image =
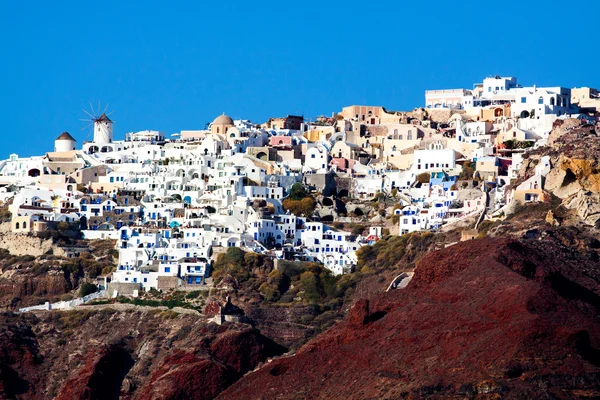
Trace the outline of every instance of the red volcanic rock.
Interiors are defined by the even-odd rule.
[[[369,300],[365,299],[359,299],[353,306],[349,312],[348,319],[348,326],[352,328],[359,328],[366,324],[369,313]]]
[[[176,352],[166,358],[152,376],[147,385],[142,388],[136,395],[137,399],[211,399],[215,397],[234,381],[234,374],[223,365],[214,360],[191,353]]]
[[[280,355],[285,352],[284,348],[253,329],[248,329],[244,331],[228,331],[220,335],[216,340],[211,343],[211,354],[234,371],[239,376],[254,368],[261,362],[270,357]]]
[[[41,362],[35,343],[33,334],[29,327],[20,324],[12,325],[5,325],[0,326],[0,398],[14,398],[18,396],[26,398],[30,395],[36,396],[36,386],[39,376],[35,373],[35,369]]]
[[[427,255],[417,269],[413,280],[406,289],[391,291],[370,300],[358,302],[345,320],[303,347],[292,357],[278,359],[241,379],[221,394],[220,399],[318,399],[464,398],[549,398],[600,397],[600,326],[597,321],[600,304],[599,287],[600,275],[597,271],[597,255],[593,249],[572,249],[555,240],[516,241],[486,238],[461,243]]]
[[[219,326],[203,321],[192,315],[180,315],[176,318],[153,312],[122,312],[78,310],[65,313],[60,312],[44,313],[39,318],[32,314],[15,315],[8,313],[0,314],[0,398],[39,399],[192,399],[213,398],[228,386],[269,357],[281,354],[286,350],[247,325],[228,323]]]
[[[222,333],[211,343],[208,353],[193,353],[177,352],[165,358],[158,369],[154,372],[147,385],[135,394],[137,399],[212,399],[246,372],[254,368],[268,357],[282,354],[285,349],[263,336],[255,330],[248,329],[243,331],[226,331]]]
[[[213,301],[207,303],[204,309],[204,314],[208,316],[214,316],[220,313],[221,313],[221,305],[217,302]]]
[[[71,378],[67,380],[55,400],[92,399],[110,399],[119,397],[121,384],[128,370],[133,364],[133,360],[126,350],[117,345],[105,345],[98,349],[94,349],[89,352],[87,361],[83,368],[73,373]]]

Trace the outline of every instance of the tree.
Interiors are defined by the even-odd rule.
[[[258,288],[259,292],[267,301],[272,302],[277,301],[279,298],[280,294],[276,288],[272,285],[266,282],[265,282]]]
[[[307,197],[300,200],[294,200],[289,198],[284,200],[282,204],[285,210],[289,211],[293,214],[298,216],[303,213],[306,216],[311,216],[316,208],[316,203],[311,197]]]
[[[83,297],[96,292],[97,290],[98,292],[98,288],[96,285],[89,283],[85,282],[87,283],[83,283],[80,289],[80,297]]]
[[[291,187],[290,191],[289,198],[293,200],[301,200],[307,197],[308,193],[304,187],[301,183],[296,183]]]
[[[469,180],[473,179],[474,172],[475,172],[473,167],[474,167],[473,163],[465,163],[463,166],[461,173],[459,176],[459,180]]]
[[[352,227],[351,233],[354,235],[361,235],[365,229],[364,225],[358,224]]]
[[[304,291],[304,296],[308,301],[316,302],[320,300],[322,296],[322,289],[320,283],[319,276],[311,272],[308,271],[301,274],[300,279],[300,283],[301,287]]]
[[[417,176],[417,182],[421,183],[421,184],[430,182],[430,174],[426,172],[423,172]]]
[[[62,221],[57,224],[57,230],[62,233],[63,233],[69,229],[70,227],[69,223],[65,222],[66,221]]]

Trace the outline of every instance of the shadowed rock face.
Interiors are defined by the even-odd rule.
[[[577,247],[564,244],[562,238],[547,238],[543,240],[520,241],[488,238],[461,243],[440,251],[431,253],[424,258],[407,288],[386,293],[372,299],[358,301],[345,320],[300,349],[294,357],[279,359],[244,377],[222,393],[219,398],[227,399],[366,398],[457,398],[491,396],[506,398],[569,398],[600,395],[600,326],[597,321],[600,304],[599,275],[595,259],[596,249],[581,242]]]
[[[91,349],[88,355],[88,360],[82,370],[78,371],[77,375],[69,379],[65,384],[56,399],[58,400],[79,399],[105,399],[118,398],[120,394],[122,382],[127,373],[134,363],[133,359],[123,346],[117,345],[107,345],[97,349]]]
[[[38,317],[31,314],[18,315],[0,314],[0,398],[41,399],[175,399],[211,399],[246,373],[268,358],[281,354],[286,350],[247,325],[233,324],[218,326],[191,315],[176,315],[137,311],[88,311],[44,313]]]

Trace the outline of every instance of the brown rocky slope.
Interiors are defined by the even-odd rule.
[[[172,311],[150,311],[85,310],[79,311],[16,315],[6,314],[0,315],[0,398],[41,399],[211,399],[246,373],[268,358],[282,354],[284,349],[249,326],[240,324],[216,325],[194,315],[177,314]]]
[[[427,255],[416,270],[415,277],[406,289],[391,292],[356,303],[346,319],[304,346],[292,357],[278,359],[241,379],[220,395],[221,399],[380,398],[514,398],[525,399],[548,398],[590,398],[600,396],[600,327],[597,320],[600,306],[597,240],[580,241],[579,248],[565,245],[561,238],[550,230],[542,240],[524,240],[487,238],[461,243]]]

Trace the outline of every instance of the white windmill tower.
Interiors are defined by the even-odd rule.
[[[113,139],[113,123],[105,113],[101,113],[103,114],[94,121],[94,137],[93,141],[98,144],[105,144],[112,143]]]
[[[109,117],[113,112],[106,113],[106,109],[108,108],[108,103],[101,114],[99,114],[100,107],[100,103],[98,103],[98,110],[96,111],[90,102],[91,113],[85,110],[83,110],[91,119],[84,119],[84,121],[91,122],[81,130],[84,130],[93,124],[93,140],[94,144],[101,145],[108,144],[113,142],[113,121]]]

